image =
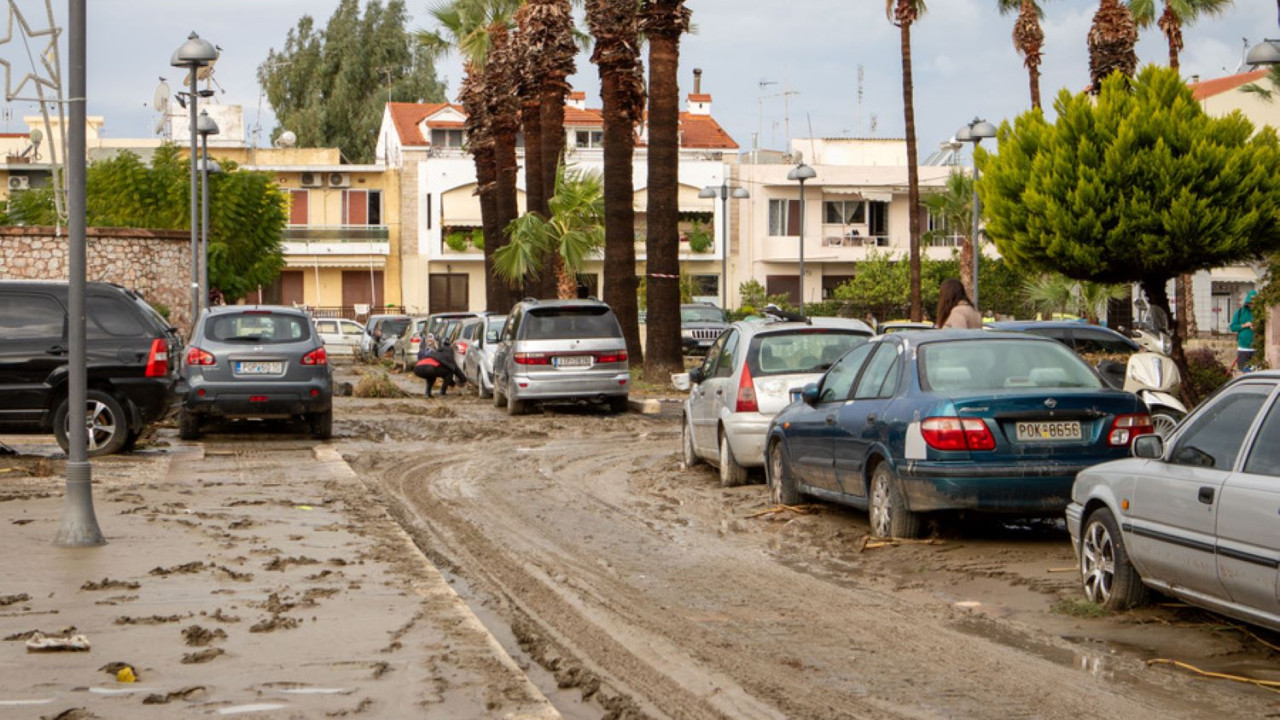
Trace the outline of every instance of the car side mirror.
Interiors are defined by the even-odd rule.
[[[705,380],[705,376],[701,367],[696,367],[689,370],[688,374],[690,382],[694,384],[699,384]]]
[[[691,373],[675,373],[671,374],[671,381],[674,388],[679,391],[688,391],[691,386],[691,381],[690,377]]]
[[[809,383],[802,388],[801,393],[801,398],[807,405],[814,406],[818,403],[820,396],[820,389],[818,383]]]
[[[1164,442],[1162,436],[1155,434],[1144,434],[1134,439],[1132,446],[1132,454],[1134,457],[1147,459],[1158,459],[1162,457],[1164,452]]]

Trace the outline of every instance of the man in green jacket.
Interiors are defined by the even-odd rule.
[[[1237,353],[1235,368],[1245,372],[1255,352],[1253,346],[1254,337],[1252,304],[1257,292],[1251,289],[1246,295],[1244,303],[1234,314],[1230,325],[1230,330],[1237,333]]]

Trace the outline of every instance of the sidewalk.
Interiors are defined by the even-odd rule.
[[[244,442],[142,453],[94,460],[95,512],[108,544],[97,548],[59,548],[52,545],[62,516],[62,473],[15,487],[12,473],[0,474],[3,536],[0,546],[0,715],[8,720],[47,718],[158,718],[239,715],[256,718],[303,718],[356,715],[374,718],[556,718],[558,714],[381,507],[371,500],[366,488],[331,446],[279,440],[268,443]],[[24,641],[33,630],[59,636],[70,626],[92,643],[90,652],[28,652]],[[124,662],[136,669],[139,681],[126,684],[102,668]]]

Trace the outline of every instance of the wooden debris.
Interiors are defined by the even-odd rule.
[[[812,505],[786,505],[780,504],[770,508],[759,511],[746,516],[747,519],[752,519],[768,515],[777,515],[786,512],[790,512],[799,515],[804,515],[817,514],[818,508]]]
[[[945,541],[937,538],[919,539],[887,538],[868,535],[863,538],[862,544],[859,549],[860,554],[866,550],[903,545],[922,545],[937,546],[946,545]]]

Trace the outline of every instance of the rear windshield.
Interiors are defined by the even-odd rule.
[[[922,344],[919,357],[921,384],[924,389],[943,392],[964,391],[984,391],[1011,388],[1075,388],[1098,389],[1102,387],[1101,381],[1088,365],[1063,344],[1055,341],[999,340],[983,339]]]
[[[622,338],[620,326],[610,308],[603,306],[586,306],[584,307],[568,307],[546,308],[530,310],[522,323],[522,334],[525,339],[534,340],[561,339]]]
[[[724,322],[724,314],[720,309],[712,307],[682,307],[680,311],[681,319],[681,323],[708,322]]]
[[[254,312],[216,316],[210,319],[205,328],[205,336],[212,340],[224,342],[238,342],[262,344],[275,344],[296,342],[308,340],[311,336],[309,322],[304,317],[266,312]]]
[[[383,321],[381,325],[381,330],[383,337],[398,336],[407,328],[410,322],[409,318],[391,319]]]
[[[824,372],[828,368],[849,350],[868,341],[871,335],[848,329],[826,328],[799,328],[795,330],[758,335],[753,339],[748,357],[749,367],[753,378],[772,375]]]

